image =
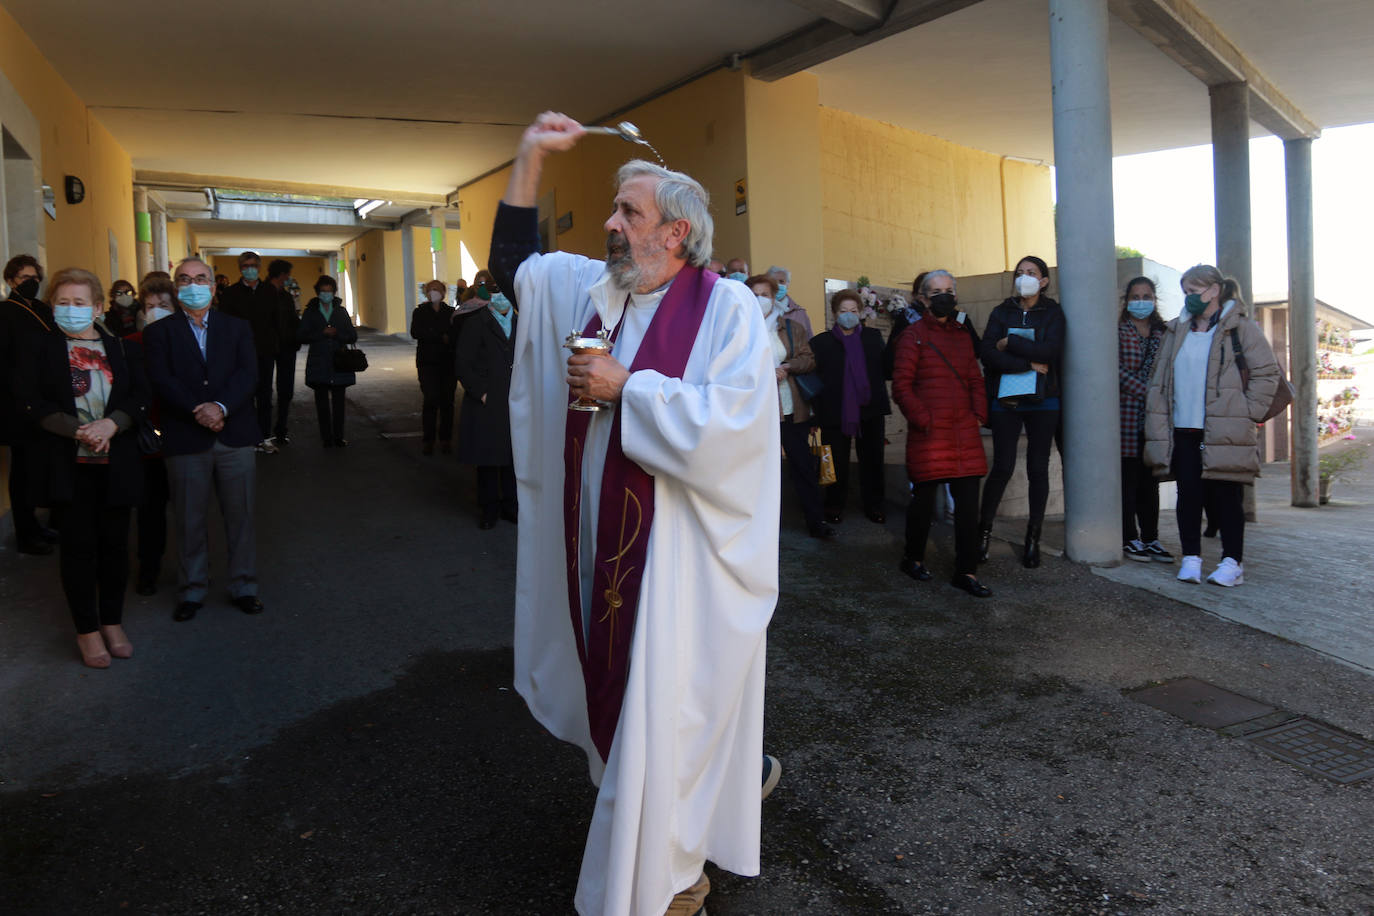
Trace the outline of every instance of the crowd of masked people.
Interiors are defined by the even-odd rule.
[[[13,256],[3,270],[9,297],[0,303],[0,443],[9,446],[9,496],[18,552],[43,556],[57,549],[60,583],[73,621],[82,662],[97,669],[134,653],[121,619],[128,580],[131,520],[137,535],[135,589],[141,595],[156,594],[167,549],[169,519],[177,539],[175,621],[190,621],[209,597],[208,541],[212,498],[218,506],[228,550],[227,590],[231,605],[247,614],[259,614],[254,510],[257,454],[273,454],[290,442],[288,423],[298,349],[307,348],[305,382],[315,393],[322,446],[345,447],[343,392],[356,378],[336,368],[334,355],[357,339],[332,277],[321,275],[302,314],[296,309],[290,261],[272,260],[263,279],[259,255],[247,251],[238,260],[240,279],[231,283],[198,258],[186,258],[170,272],[150,271],[137,286],[119,279],[107,291],[91,271],[67,267],[48,275],[33,255]]]
[[[959,304],[956,278],[947,270],[931,270],[915,278],[911,304],[895,314],[888,338],[865,324],[865,304],[858,291],[836,291],[828,300],[831,327],[814,335],[805,311],[789,295],[790,272],[780,266],[753,277],[743,259],[711,263],[711,269],[751,287],[773,336],[784,456],[811,537],[833,538],[847,508],[852,445],[862,514],[873,523],[884,524],[884,423],[894,404],[907,422],[906,467],[910,488],[901,571],[921,583],[933,579],[925,555],[932,519],[951,513],[954,527],[953,586],[978,598],[993,594],[976,574],[989,555],[994,519],[1023,447],[1030,510],[1019,559],[1026,569],[1041,566],[1040,540],[1050,489],[1050,450],[1062,447],[1063,350],[1068,327],[1064,310],[1049,293],[1050,272],[1043,259],[1029,255],[1016,264],[1008,297],[993,309],[980,334]],[[1177,579],[1201,584],[1204,512],[1210,536],[1220,531],[1220,561],[1205,579],[1228,588],[1243,584],[1244,488],[1258,474],[1257,423],[1263,420],[1281,381],[1277,360],[1258,325],[1244,316],[1238,285],[1211,265],[1196,265],[1181,276],[1184,312],[1170,323],[1161,318],[1155,282],[1143,276],[1128,281],[1118,302],[1102,304],[1118,312],[1119,404],[1124,558],[1173,564],[1175,558],[1159,541],[1159,482],[1176,481],[1178,532],[1183,554]],[[835,481],[821,487],[817,453],[828,445]],[[991,462],[984,446],[983,429],[991,434]]]

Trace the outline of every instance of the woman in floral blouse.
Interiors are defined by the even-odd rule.
[[[1138,277],[1128,283],[1123,296],[1119,327],[1119,367],[1123,552],[1128,559],[1146,562],[1153,560],[1171,563],[1174,557],[1158,542],[1159,493],[1157,481],[1142,459],[1146,397],[1158,349],[1166,325],[1158,311],[1155,283],[1148,278]]]
[[[136,428],[146,414],[147,392],[138,345],[113,336],[95,323],[104,299],[100,280],[88,271],[70,268],[53,274],[44,297],[51,305],[60,334],[37,336],[22,349],[15,385],[19,408],[31,423],[30,472],[35,504],[64,507],[60,538],[60,575],[84,664],[96,668],[108,668],[112,657],[131,658],[133,649],[121,623],[128,568],[129,513],[141,494],[142,473]]]

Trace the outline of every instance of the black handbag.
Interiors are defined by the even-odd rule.
[[[353,346],[347,345],[339,349],[336,349],[333,354],[333,368],[335,372],[359,373],[365,371],[368,367],[368,361],[364,351]]]
[[[804,400],[809,403],[821,394],[824,389],[824,383],[820,375],[814,371],[808,373],[792,375],[792,379],[796,384],[799,392]],[[791,322],[787,322],[787,329],[789,349],[795,353]]]

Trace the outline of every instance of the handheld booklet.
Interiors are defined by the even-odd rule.
[[[1003,374],[1000,379],[997,395],[999,401],[1010,399],[1014,400],[1022,398],[1033,397],[1037,392],[1037,374],[1033,369],[1025,372]],[[1034,339],[1034,328],[1009,328],[1007,334]]]

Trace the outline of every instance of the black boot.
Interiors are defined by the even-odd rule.
[[[1027,529],[1022,562],[1025,568],[1038,568],[1041,564],[1040,540],[1041,530],[1040,525],[1029,524]]]
[[[990,524],[980,525],[979,532],[978,563],[986,563],[988,560],[992,527]]]

